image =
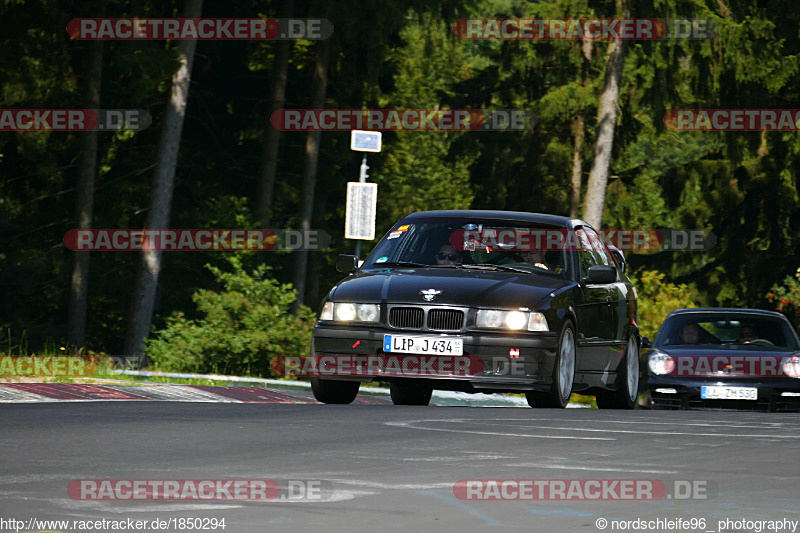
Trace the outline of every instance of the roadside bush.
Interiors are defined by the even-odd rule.
[[[642,335],[652,339],[668,314],[676,309],[698,307],[700,300],[699,292],[694,284],[689,285],[682,283],[678,285],[664,281],[665,273],[653,270],[646,270],[637,275],[631,276],[638,293],[639,327]]]
[[[166,320],[166,326],[147,342],[146,352],[158,370],[174,372],[203,373],[273,377],[270,367],[272,356],[308,354],[311,340],[311,331],[315,317],[313,311],[303,305],[296,316],[288,312],[297,295],[290,284],[280,284],[269,276],[269,267],[262,264],[249,273],[244,270],[238,257],[234,256],[228,259],[234,270],[227,272],[210,265],[205,266],[223,287],[222,291],[198,290],[192,295],[201,317],[192,321],[180,312],[176,312]]]
[[[767,295],[768,300],[775,305],[775,310],[782,312],[787,316],[796,328],[800,326],[800,268],[798,268],[794,277],[788,276],[785,278],[782,285],[775,284]]]

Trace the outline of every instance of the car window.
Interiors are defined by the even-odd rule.
[[[787,322],[778,317],[764,315],[729,312],[722,313],[688,313],[675,315],[665,322],[656,337],[655,344],[663,346],[672,345],[709,344],[730,347],[734,349],[746,349],[756,347],[770,349],[799,349],[796,338]],[[748,336],[744,333],[754,333],[754,336]]]
[[[381,240],[366,260],[362,268],[378,268],[395,263],[412,263],[420,265],[443,268],[477,264],[506,265],[525,271],[567,278],[568,272],[567,250],[554,236],[563,238],[566,229],[537,225],[530,222],[471,218],[444,218],[416,219],[412,222],[400,221]]]
[[[601,257],[595,252],[593,244],[587,231],[588,227],[575,230],[577,249],[577,254],[580,271],[580,276],[582,279],[588,276],[588,268],[592,266],[603,265]]]
[[[598,264],[609,266],[614,266],[615,264],[602,240],[594,230],[590,228],[584,228],[587,238],[592,245],[591,248],[599,262]]]

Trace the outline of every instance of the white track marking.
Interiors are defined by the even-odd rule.
[[[570,470],[613,472],[640,473],[649,474],[666,474],[664,475],[678,474],[680,471],[664,470],[636,469],[632,468],[612,468],[600,466],[596,467],[568,465],[533,463],[515,463],[508,466],[521,467],[531,467],[547,469]]]
[[[429,419],[427,420],[419,420],[404,422],[384,422],[385,425],[428,431],[474,434],[483,435],[490,435],[502,437],[515,437],[528,438],[551,439],[577,440],[614,441],[618,439],[607,437],[589,437],[556,435],[541,435],[484,431],[437,428],[416,427],[414,424],[425,422],[464,422],[466,419],[453,419],[445,420]]]

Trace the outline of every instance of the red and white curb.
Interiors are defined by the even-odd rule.
[[[214,403],[305,404],[317,404],[308,387],[295,390],[277,390],[254,386],[246,387],[210,386],[170,384],[126,385],[104,384],[32,383],[0,383],[0,403],[37,403],[66,401],[75,402],[122,401],[158,401]],[[525,398],[502,395],[470,394],[435,390],[431,405],[443,406],[496,407],[528,407]],[[364,405],[391,405],[388,390],[373,388],[366,394],[360,394],[353,403]],[[569,404],[573,408],[587,407],[579,404]]]
[[[164,401],[187,402],[224,403],[302,404],[318,404],[307,391],[281,391],[255,387],[228,387],[167,384],[161,385],[107,385],[60,383],[1,383],[0,388],[0,403],[31,403],[69,401],[85,402],[90,401]],[[387,398],[359,396],[354,403],[372,405],[391,403]]]

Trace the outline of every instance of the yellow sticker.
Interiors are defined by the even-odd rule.
[[[410,227],[410,225],[403,225],[398,228],[397,231],[407,231]]]

